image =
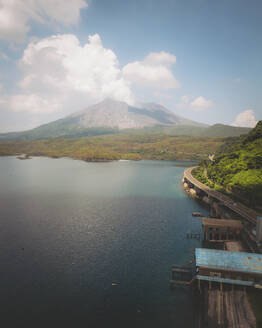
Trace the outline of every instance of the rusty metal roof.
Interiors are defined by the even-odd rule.
[[[230,270],[260,274],[262,275],[262,254],[251,253],[241,252],[231,252],[227,251],[210,249],[200,248],[196,248],[195,252],[196,264],[197,267],[205,267],[216,268],[226,270]]]
[[[243,226],[241,221],[239,220],[220,219],[210,218],[204,218],[202,219],[202,223],[205,227],[206,225],[209,226],[226,227],[230,227],[242,229]]]

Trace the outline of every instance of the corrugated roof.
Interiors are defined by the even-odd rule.
[[[220,219],[208,218],[204,218],[202,219],[202,223],[205,227],[205,225],[209,226],[213,226],[232,227],[242,229],[243,226],[240,220],[236,220]]]
[[[232,252],[220,250],[207,249],[203,248],[196,248],[195,252],[196,262],[196,267],[210,267],[222,269],[227,270],[235,270],[243,272],[257,273],[262,275],[262,254],[249,253],[241,252]]]
[[[254,282],[238,280],[236,279],[230,279],[226,278],[214,277],[208,276],[196,275],[196,279],[210,281],[226,283],[231,284],[241,285],[248,286],[252,286],[256,284]]]

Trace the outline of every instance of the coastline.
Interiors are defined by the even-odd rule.
[[[39,155],[33,154],[27,154],[21,153],[19,154],[12,154],[0,155],[0,157],[15,157],[18,159],[23,160],[28,159],[32,159],[35,157],[44,157],[52,159],[57,159],[66,158],[76,160],[78,160],[90,163],[104,163],[109,162],[107,163],[114,162],[128,162],[149,161],[170,162],[175,162],[178,164],[174,166],[181,167],[191,167],[193,163],[197,164],[197,161],[192,159],[193,160],[188,160],[176,159],[172,160],[168,159],[144,158],[136,159],[128,159],[124,158],[116,159],[98,159],[94,158],[92,159],[88,159],[70,156],[50,156],[43,154]]]
[[[198,317],[198,328],[210,328],[209,322],[212,321],[215,327],[228,316],[228,311],[233,312],[237,311],[237,301],[240,296],[244,303],[245,314],[239,323],[244,326],[248,323],[248,327],[252,327],[260,322],[261,318],[260,311],[258,308],[261,303],[261,296],[257,290],[234,290],[229,291],[225,288],[218,290],[210,290],[210,287],[204,286],[202,292],[197,295],[199,300]],[[220,200],[212,197],[213,196],[219,196],[220,193],[205,185],[192,176],[191,175],[191,171],[194,167],[190,169],[185,169],[182,180],[182,186],[185,192],[192,198],[200,202],[209,207],[210,211],[210,217],[214,218],[235,219],[246,221],[251,226],[255,220],[252,222],[252,217],[247,218],[245,214],[253,214],[254,218],[257,213],[251,209],[247,208],[242,204],[232,203],[236,206],[241,206],[244,212],[242,214],[232,211],[232,207],[227,208],[227,205],[231,206],[229,198],[222,194]],[[261,253],[261,249],[252,235],[244,232],[242,241],[248,252]],[[213,308],[213,312],[210,318],[210,302],[214,304],[222,299],[222,304],[228,302],[229,298],[232,300],[228,303],[232,306],[231,310],[226,307],[224,307],[222,318],[219,309]],[[229,327],[226,323],[220,327]],[[232,317],[232,325],[236,319]],[[210,243],[209,247],[214,248]]]

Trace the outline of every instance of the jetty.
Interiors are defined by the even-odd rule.
[[[213,241],[216,242],[223,242],[233,240],[238,240],[240,239],[243,226],[242,222],[239,220],[222,219],[210,218],[203,218],[202,221],[202,228],[204,235],[204,240],[211,242]]]

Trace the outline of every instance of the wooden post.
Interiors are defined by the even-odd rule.
[[[201,295],[201,288],[200,279],[198,279],[198,288]]]

